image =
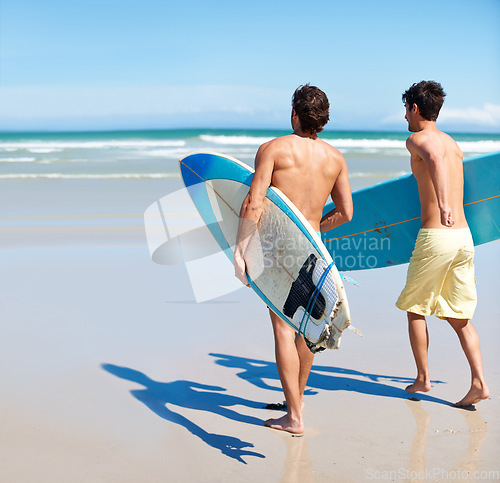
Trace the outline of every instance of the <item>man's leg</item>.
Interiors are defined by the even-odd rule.
[[[484,379],[481,354],[479,340],[476,330],[470,321],[466,319],[462,319],[448,318],[447,320],[458,335],[462,348],[469,363],[471,371],[471,386],[469,391],[462,400],[455,404],[458,406],[466,406],[477,403],[489,397],[489,390]]]
[[[428,351],[429,339],[426,321],[424,316],[410,312],[407,312],[408,322],[408,326],[410,342],[414,357],[417,369],[417,376],[413,384],[406,387],[406,391],[410,393],[417,392],[417,391],[428,392],[431,388],[428,366]]]
[[[285,398],[287,405],[287,414],[280,418],[266,420],[265,425],[275,429],[287,431],[291,433],[301,434],[303,431],[303,426],[299,377],[301,364],[295,341],[295,331],[290,327],[274,313],[270,310],[270,314],[273,327],[275,342],[275,352],[277,367]]]
[[[299,375],[299,386],[301,409],[303,409],[304,405],[304,394],[314,358],[314,355],[307,346],[304,338],[297,335],[296,333],[295,338],[295,343],[299,357],[300,366]]]

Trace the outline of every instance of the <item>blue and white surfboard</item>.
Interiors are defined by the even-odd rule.
[[[350,325],[350,313],[343,283],[331,256],[310,224],[283,193],[271,186],[267,192],[264,211],[255,233],[249,243],[245,255],[250,286],[271,309],[305,338],[313,352],[326,348],[339,348],[341,333]],[[185,185],[202,218],[217,242],[232,262],[239,222],[239,214],[242,203],[248,192],[254,170],[235,159],[214,153],[195,153],[180,160],[180,171]]]

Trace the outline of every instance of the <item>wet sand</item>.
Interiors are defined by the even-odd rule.
[[[262,426],[265,419],[280,414],[261,407],[283,400],[274,360],[272,334],[265,305],[248,289],[244,288],[204,303],[196,303],[186,267],[157,265],[151,261],[142,224],[142,213],[163,188],[153,183],[129,199],[125,184],[117,196],[124,201],[81,204],[93,191],[81,183],[72,193],[63,209],[43,196],[32,195],[36,213],[26,203],[2,218],[0,359],[3,370],[3,387],[1,400],[0,479],[13,482],[260,481],[337,481],[426,479],[450,479],[459,472],[485,479],[499,478],[500,404],[499,318],[496,307],[499,243],[477,247],[476,264],[479,300],[474,322],[481,341],[485,373],[492,395],[472,412],[450,407],[468,391],[469,369],[452,328],[432,316],[429,320],[432,392],[409,395],[403,390],[414,378],[415,370],[407,335],[405,314],[393,306],[404,283],[406,266],[350,274],[362,287],[346,286],[354,325],[363,331],[362,339],[350,331],[344,335],[340,350],[317,354],[305,398],[305,434],[300,439]],[[181,336],[184,326],[191,326],[191,336]]]

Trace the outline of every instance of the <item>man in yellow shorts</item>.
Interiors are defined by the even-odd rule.
[[[471,321],[476,305],[476,292],[473,261],[474,247],[463,209],[463,154],[453,139],[437,128],[436,121],[446,94],[439,83],[432,81],[422,81],[411,86],[402,96],[405,105],[408,130],[412,133],[405,143],[411,156],[411,169],[417,181],[421,206],[422,228],[419,232],[408,270],[406,285],[396,303],[397,307],[407,312],[410,341],[417,368],[417,376],[414,382],[406,388],[406,392],[429,391],[431,387],[428,368],[428,345],[429,339],[425,316],[434,314],[438,317],[447,320],[457,334],[471,369],[471,388],[455,406],[466,407],[489,397],[489,390],[484,380],[479,340]]]

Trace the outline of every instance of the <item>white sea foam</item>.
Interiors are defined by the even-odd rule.
[[[405,140],[395,140],[382,138],[380,139],[365,139],[337,138],[331,139],[323,138],[325,142],[329,143],[337,148],[350,148],[368,150],[388,149],[405,149]],[[271,137],[234,136],[224,135],[200,135],[200,139],[205,142],[221,145],[249,145],[258,146],[274,138]]]
[[[488,140],[483,140],[479,141],[459,141],[458,144],[461,150],[465,153],[487,153],[491,152],[500,151],[500,141]]]
[[[373,178],[390,179],[398,177],[405,175],[410,173],[407,171],[400,171],[396,172],[350,172],[349,175],[350,178]]]
[[[407,153],[406,148],[406,141],[402,140],[395,140],[382,138],[380,139],[345,139],[339,138],[337,139],[325,139],[325,141],[337,148],[346,152],[353,150],[360,150],[367,154],[381,154],[382,150],[396,153],[397,150],[402,154]],[[459,141],[457,142],[461,150],[465,153],[486,153],[500,151],[500,141],[490,140],[479,140],[477,141]]]
[[[9,180],[13,180],[30,179],[34,180],[47,179],[82,180],[116,179],[117,180],[122,179],[126,180],[131,179],[175,179],[180,178],[180,173],[120,173],[98,174],[74,174],[52,173],[21,173],[19,174],[6,174],[0,175],[0,179]]]
[[[152,149],[154,150],[149,150],[144,152],[144,154],[148,156],[163,157],[173,157],[177,158],[183,156],[185,156],[188,152],[188,150],[184,149]]]
[[[383,138],[379,139],[364,139],[338,138],[336,139],[323,139],[328,143],[337,148],[353,148],[366,150],[370,152],[375,152],[379,149],[405,149],[405,141],[387,139]]]
[[[72,136],[8,137],[0,138],[0,166],[4,166],[0,180],[107,180],[137,180],[179,178],[177,160],[192,152],[204,151],[224,153],[251,165],[259,145],[271,139],[276,132],[268,131],[255,132],[253,137],[251,132],[201,131],[188,132],[165,136],[169,139],[161,139],[159,135],[142,137],[138,134],[109,136],[79,135]],[[342,151],[351,164],[350,176],[354,178],[372,178],[374,182],[403,175],[407,172],[398,170],[407,168],[409,155],[405,145],[406,133],[346,133],[324,132],[320,137]],[[466,157],[500,150],[500,141],[497,135],[457,135],[458,142]]]
[[[186,139],[166,140],[125,139],[123,140],[54,140],[46,141],[42,140],[12,141],[0,142],[0,151],[12,152],[18,150],[26,150],[35,154],[46,154],[54,152],[59,152],[66,149],[110,149],[114,148],[131,149],[142,149],[147,153],[153,156],[159,156],[176,154],[175,149],[170,152],[169,148],[186,148],[189,152],[191,141]],[[367,154],[376,153],[380,150],[406,150],[405,140],[383,138],[373,139],[364,138],[360,139],[348,138],[328,138],[326,133],[323,138],[326,142],[339,149],[352,150],[359,150]],[[250,150],[274,138],[262,136],[258,137],[242,135],[221,135],[201,134],[198,139],[204,143],[220,146],[238,146],[242,148],[246,147]],[[474,141],[459,141],[458,144],[465,153],[486,153],[500,150],[500,141],[486,139]]]
[[[91,141],[66,141],[62,140],[54,141],[20,141],[0,142],[0,149],[26,149],[35,152],[32,150],[52,150],[75,149],[96,149],[119,148],[139,148],[162,147],[181,147],[186,145],[186,140],[113,140]]]
[[[242,136],[213,135],[200,135],[200,139],[205,142],[210,143],[221,145],[260,145],[274,138],[271,137],[264,137]]]
[[[28,149],[29,152],[36,154],[47,154],[57,152],[61,152],[62,150],[63,149],[55,148],[31,148],[33,149]]]
[[[36,158],[32,157],[17,157],[1,158],[0,156],[0,163],[27,163],[36,161]]]
[[[340,138],[329,139],[323,137],[324,141],[338,148],[378,149],[383,148],[405,148],[405,140],[379,139],[362,139]],[[200,135],[200,139],[205,142],[221,145],[247,145],[258,146],[274,138],[271,137],[236,136],[224,135]]]
[[[380,150],[397,150],[401,153],[407,153],[405,140],[390,139],[386,138],[372,139],[365,138],[361,139],[347,138],[323,138],[326,142],[339,149],[352,150],[360,150],[367,154],[380,152]],[[234,136],[224,135],[200,135],[200,139],[205,142],[220,145],[257,146],[272,139],[271,137]],[[458,144],[463,151],[469,153],[486,153],[500,150],[500,141],[488,140],[479,140],[477,141],[459,141]]]

